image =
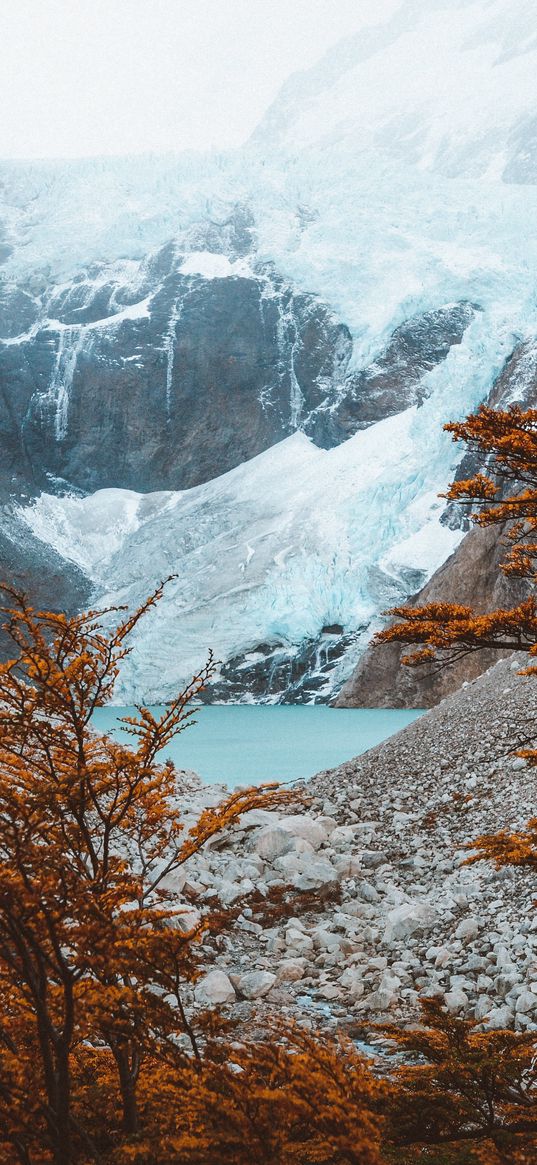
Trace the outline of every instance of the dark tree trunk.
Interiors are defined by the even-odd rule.
[[[122,1126],[124,1132],[135,1135],[139,1130],[139,1115],[138,1111],[136,1089],[139,1071],[140,1059],[138,1050],[126,1043],[112,1048],[118,1071],[123,1113]]]
[[[54,1109],[54,1165],[72,1165],[73,1158],[72,1153],[71,1123],[70,1110],[70,1083],[69,1054],[63,1047],[57,1054],[56,1082],[56,1095]]]

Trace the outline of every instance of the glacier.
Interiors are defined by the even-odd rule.
[[[440,523],[443,506],[436,496],[437,482],[448,477],[454,466],[454,451],[446,435],[432,443],[423,411],[413,408],[372,426],[332,450],[319,449],[300,431],[220,478],[189,490],[140,495],[130,491],[106,489],[84,497],[43,494],[21,513],[31,531],[92,578],[101,604],[136,606],[163,579],[173,575],[157,608],[146,616],[133,635],[133,649],[123,666],[115,697],[120,704],[135,697],[154,702],[170,698],[200,665],[210,648],[220,661],[253,652],[259,642],[281,646],[292,652],[306,639],[315,639],[323,627],[338,625],[361,644],[360,632],[367,631],[381,606],[408,593],[409,580],[424,580],[446,559],[464,535]],[[347,674],[355,655],[348,656],[342,670],[330,675],[324,698]],[[447,372],[436,392],[451,395]],[[483,388],[476,382],[476,399]],[[452,416],[459,411],[451,400]]]
[[[149,304],[142,294],[147,255],[170,243],[184,276],[210,281],[263,275],[266,296],[276,295],[269,273],[275,268],[291,288],[317,296],[351,332],[353,368],[359,370],[379,359],[395,329],[412,316],[463,301],[478,309],[461,342],[423,378],[423,403],[364,429],[334,449],[319,449],[303,434],[302,390],[291,360],[292,426],[297,432],[246,463],[191,489],[148,493],[110,488],[84,495],[59,482],[17,512],[31,532],[85,572],[99,602],[136,604],[164,577],[175,575],[158,609],[141,625],[122,671],[117,699],[165,699],[200,665],[210,647],[222,661],[254,653],[257,645],[283,645],[290,653],[331,626],[342,627],[353,643],[321,692],[323,699],[345,677],[384,607],[415,591],[452,552],[462,534],[441,523],[442,505],[437,498],[457,468],[458,454],[441,425],[470,411],[487,396],[517,345],[533,346],[537,332],[537,10],[530,0],[403,0],[376,25],[338,44],[313,68],[291,77],[249,141],[240,149],[219,154],[0,165],[0,242],[5,248],[2,281],[26,281],[37,301],[44,286],[58,298],[83,271],[89,300],[104,282],[117,284],[117,312],[82,327],[47,318],[45,329],[61,334],[57,368],[48,388],[56,403],[56,436],[61,441],[69,427],[70,380],[80,338],[88,346],[96,329],[119,327],[123,319],[143,318]],[[228,223],[237,206],[250,216],[253,245],[250,254],[238,254],[228,236]],[[170,407],[179,305],[164,338],[167,403]],[[29,339],[22,328],[3,342],[13,346]],[[293,319],[281,321],[291,335]]]

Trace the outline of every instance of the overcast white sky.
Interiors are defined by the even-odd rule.
[[[288,75],[314,63],[332,43],[395,7],[397,0],[0,0],[0,157],[65,157],[237,146],[248,136]]]

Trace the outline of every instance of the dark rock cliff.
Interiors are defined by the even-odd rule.
[[[29,595],[33,605],[44,610],[74,614],[90,605],[92,589],[91,583],[75,565],[67,562],[51,548],[33,536],[26,526],[19,521],[15,512],[7,507],[2,513],[2,526],[0,530],[0,561],[2,568],[1,581],[7,581],[18,590]],[[0,629],[0,661],[9,658],[13,650],[13,644]],[[0,593],[0,603],[10,605],[10,599]]]
[[[487,650],[470,655],[451,665],[441,667],[426,665],[407,667],[400,661],[409,650],[395,642],[366,650],[349,681],[342,688],[334,703],[335,707],[365,707],[408,708],[431,707],[456,690],[466,681],[473,680],[494,664],[503,653]],[[465,537],[458,548],[411,601],[411,605],[420,606],[430,602],[459,602],[482,612],[515,603],[524,596],[523,585],[509,581],[499,568],[507,549],[496,528],[485,529],[474,528]]]
[[[188,488],[218,476],[258,454],[300,428],[322,447],[337,445],[358,430],[421,401],[426,394],[425,373],[446,358],[452,345],[459,344],[477,309],[468,303],[451,304],[411,319],[397,329],[373,366],[359,371],[352,369],[353,342],[349,329],[317,297],[301,292],[284,281],[273,268],[243,257],[250,244],[246,219],[226,231],[227,254],[203,251],[201,256],[216,256],[228,265],[228,277],[204,277],[172,242],[140,262],[92,264],[60,287],[35,274],[22,285],[7,282],[0,286],[0,485],[13,494],[69,487],[88,492],[108,486],[144,491]]]
[[[407,650],[397,644],[387,644],[380,647],[367,649],[349,680],[341,690],[334,703],[336,707],[431,707],[459,688],[466,681],[471,681],[488,669],[503,653],[486,650],[472,654],[452,665],[441,668],[424,665],[411,669],[400,662]],[[524,582],[507,578],[499,567],[509,550],[501,529],[496,527],[481,529],[476,527],[468,532],[457,549],[411,601],[411,605],[419,606],[431,602],[459,602],[483,612],[515,604],[527,594]],[[537,342],[526,341],[515,348],[489,395],[487,403],[494,408],[505,408],[516,402],[527,409],[537,404]],[[468,530],[470,525],[466,512],[452,503],[446,509],[444,520],[453,528]],[[468,454],[463,457],[456,475],[456,480],[465,480],[483,467],[474,456]]]
[[[83,491],[112,486],[142,491],[187,488],[227,471],[285,437],[297,427],[300,414],[316,394],[336,391],[352,350],[349,331],[312,297],[299,295],[268,276],[209,279],[179,273],[176,263],[151,290],[141,285],[136,306],[127,302],[127,290],[109,284],[94,291],[94,279],[76,284],[47,304],[47,316],[16,343],[0,344],[0,441],[15,490],[21,481],[36,489],[59,479]]]
[[[479,309],[470,303],[462,302],[443,307],[412,318],[395,330],[385,350],[374,364],[349,376],[345,383],[345,390],[339,400],[320,402],[314,415],[305,425],[305,429],[317,443],[326,447],[337,444],[351,436],[356,431],[423,401],[427,394],[424,376],[447,357],[451,348],[461,343],[466,330]]]

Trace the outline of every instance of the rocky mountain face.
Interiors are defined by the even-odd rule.
[[[477,309],[467,303],[448,305],[412,318],[395,330],[379,360],[357,373],[349,370],[354,345],[349,329],[317,297],[301,292],[253,259],[250,268],[242,256],[207,252],[178,255],[172,242],[127,272],[96,265],[75,275],[67,286],[49,288],[41,296],[8,282],[3,285],[0,321],[0,431],[4,481],[14,489],[34,491],[52,485],[89,492],[106,487],[144,491],[188,489],[242,464],[300,428],[322,447],[331,448],[366,426],[422,401],[427,392],[423,376],[447,357],[453,345],[459,345]]]
[[[328,448],[351,436],[359,428],[367,427],[414,404],[421,404],[427,395],[426,374],[447,358],[452,347],[461,343],[465,332],[479,308],[467,302],[461,302],[444,306],[410,318],[393,332],[385,348],[372,365],[347,376],[341,392],[325,400],[319,400],[316,408],[305,418],[304,429],[316,443]]]
[[[122,284],[101,267],[79,274],[66,289],[54,290],[42,307],[34,304],[37,318],[23,334],[0,346],[1,374],[4,387],[0,419],[4,449],[13,477],[36,489],[55,480],[85,492],[110,487],[150,490],[188,488],[242,463],[292,432],[301,412],[314,407],[312,398],[333,395],[343,382],[352,344],[348,330],[312,297],[297,294],[270,273],[257,276],[248,272],[215,279],[182,272],[184,256],[176,256],[170,245],[142,265],[137,286]],[[5,299],[16,315],[19,288]]]
[[[16,505],[42,493],[86,495],[106,488],[141,492],[189,490],[247,462],[300,429],[321,449],[335,448],[356,433],[427,399],[427,373],[446,360],[452,348],[459,345],[479,308],[463,301],[412,317],[396,329],[376,361],[358,372],[354,368],[351,330],[317,296],[301,292],[258,259],[252,248],[250,222],[238,206],[225,229],[211,236],[210,245],[227,250],[184,252],[171,242],[137,263],[93,264],[60,285],[33,274],[23,283],[5,280],[1,288],[0,339],[0,491],[6,502],[2,564],[4,576],[21,584],[39,604],[74,610],[99,589],[82,564],[64,559],[62,587],[56,583],[62,560],[55,550],[29,532]],[[224,661],[221,676],[210,693],[210,699],[239,699],[248,691],[254,698],[302,701],[325,695],[333,671],[356,636],[323,624],[316,635],[291,648],[286,642],[248,643],[246,652]]]
[[[2,565],[2,580],[27,594],[36,607],[46,610],[64,611],[69,614],[74,614],[90,605],[93,588],[90,581],[74,563],[66,561],[55,549],[31,534],[14,512],[7,508],[2,512],[2,527],[0,531],[0,561]],[[0,659],[10,658],[14,646],[0,631]],[[10,605],[8,597],[0,594],[0,603]]]
[[[503,653],[483,650],[443,667],[424,665],[415,668],[402,665],[401,659],[408,651],[395,642],[366,650],[350,678],[343,686],[333,703],[337,707],[432,707],[459,688],[487,671]],[[500,527],[470,529],[467,516],[460,506],[449,504],[442,518],[448,524],[469,531],[457,549],[435,573],[430,580],[410,601],[411,605],[420,606],[432,602],[460,602],[482,612],[514,605],[528,595],[524,581],[507,577],[501,570],[501,564],[508,552],[504,529]],[[515,403],[525,408],[537,407],[537,342],[527,341],[516,346],[488,396],[487,403],[490,407],[505,408]],[[465,454],[455,475],[456,480],[464,480],[484,467],[473,455]]]
[[[346,655],[355,645],[356,635],[345,635],[343,627],[339,624],[324,626],[315,638],[306,638],[295,651],[283,642],[272,642],[253,645],[252,650],[226,661],[221,668],[218,679],[209,685],[205,694],[205,701],[240,702],[246,691],[254,702],[284,702],[288,704],[314,703],[326,701],[334,676]]]
[[[447,666],[422,665],[415,667],[404,666],[401,661],[409,651],[395,642],[366,650],[349,680],[345,683],[334,702],[335,707],[350,707],[421,708],[434,706],[465,683],[475,679],[495,663],[502,653],[486,650],[470,655]],[[493,528],[483,529],[476,528],[468,533],[459,547],[411,602],[416,607],[432,602],[459,602],[481,612],[512,605],[525,594],[523,586],[507,579],[499,568],[506,551],[498,530]]]
[[[300,292],[256,259],[245,214],[236,208],[231,247],[227,227],[227,251],[179,252],[172,242],[135,264],[93,264],[59,287],[34,275],[22,285],[6,280],[1,288],[0,395],[1,490],[8,503],[2,521],[2,563],[4,576],[27,591],[38,605],[74,611],[96,594],[95,578],[28,531],[14,502],[26,501],[43,490],[84,494],[107,488],[146,492],[190,489],[252,458],[300,428],[319,448],[332,449],[360,431],[427,399],[427,376],[460,344],[480,307],[464,300],[412,317],[393,331],[384,350],[370,366],[354,371],[351,330],[316,296]],[[218,678],[207,694],[210,700],[264,699],[297,702],[328,698],[333,675],[368,623],[350,632],[334,621],[296,646],[271,638],[225,660]],[[399,668],[400,651],[386,647],[372,656],[368,651],[335,703],[339,706],[427,706],[481,669],[477,659],[439,677],[418,678]],[[464,596],[486,609],[499,587],[497,547],[490,536],[472,535],[419,596],[420,600],[451,596],[454,572],[464,578]],[[517,347],[491,394],[495,404],[532,395],[536,374],[535,347],[527,343]]]

